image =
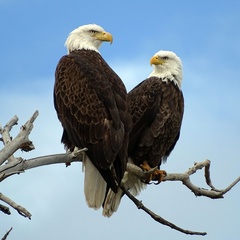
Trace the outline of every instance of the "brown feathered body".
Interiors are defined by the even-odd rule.
[[[87,50],[82,49],[73,51],[61,58],[56,69],[55,77],[54,96],[54,104],[59,119],[63,127],[62,141],[65,145],[67,149],[73,150],[75,146],[79,148],[88,148],[86,154],[93,164],[98,170],[108,185],[113,191],[117,191],[117,185],[121,180],[126,167],[128,139],[128,133],[130,130],[131,120],[127,111],[126,99],[127,95],[125,87],[123,83],[119,77],[109,66],[97,51]]]
[[[184,101],[182,92],[176,84],[172,81],[155,77],[151,77],[141,83],[128,93],[129,112],[132,118],[133,126],[129,139],[129,156],[136,165],[140,166],[146,160],[151,167],[160,166],[162,161],[166,160],[173,149],[180,135],[180,130],[183,116],[184,106]]]

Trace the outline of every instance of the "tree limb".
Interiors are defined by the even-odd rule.
[[[2,136],[1,141],[2,139],[2,141],[5,145],[9,144],[12,140],[11,135],[10,137],[10,132],[13,126],[16,125],[17,125],[18,119],[19,118],[15,115],[5,126],[2,130],[2,128],[0,125],[0,132]],[[9,156],[8,160],[9,162],[13,160],[13,156]]]
[[[136,198],[127,190],[122,186],[121,187],[121,188],[126,195],[130,198],[137,207],[139,209],[141,209],[149,215],[156,221],[164,225],[168,226],[173,229],[181,232],[185,234],[194,235],[201,235],[203,236],[207,234],[206,232],[199,232],[187,230],[183,229],[168,221],[156,214],[149,209],[140,201]]]
[[[20,131],[18,135],[12,140],[9,134],[10,129],[11,130],[12,126],[17,124],[17,120],[18,120],[17,116],[13,117],[6,125],[4,128],[0,128],[0,132],[2,135],[2,140],[5,145],[5,146],[0,152],[0,165],[10,158],[10,162],[14,161],[13,157],[11,157],[16,150],[20,149],[24,151],[29,151],[34,149],[34,145],[32,143],[28,138],[28,136],[33,128],[33,123],[39,114],[37,110],[35,112],[31,118],[22,126]]]
[[[0,194],[0,200],[1,200],[9,205],[13,208],[18,211],[19,214],[30,219],[31,219],[31,213],[29,212],[23,207],[19,205],[12,200],[1,193]]]
[[[6,124],[4,128],[0,127],[0,132],[2,136],[1,140],[3,141],[4,147],[0,152],[0,182],[12,175],[22,173],[29,169],[51,164],[64,163],[68,165],[73,162],[77,162],[81,161],[83,155],[87,148],[81,149],[72,153],[58,154],[38,157],[26,160],[14,157],[14,153],[19,149],[26,151],[30,151],[34,149],[34,146],[28,137],[33,127],[33,123],[39,114],[37,110],[30,119],[22,126],[18,135],[14,139],[10,136],[10,132],[13,126],[17,124],[18,119],[16,115]],[[164,177],[163,182],[168,181],[180,181],[197,196],[204,196],[210,198],[223,198],[223,195],[226,193],[240,181],[240,177],[239,177],[225,189],[219,190],[213,186],[210,176],[210,160],[206,160],[202,162],[196,163],[184,173],[169,173]],[[167,221],[144,206],[142,202],[137,199],[132,195],[126,189],[122,188],[124,192],[135,204],[140,209],[141,209],[151,216],[154,220],[186,234],[205,235],[205,232],[196,232],[182,229],[172,223]],[[29,212],[23,207],[1,193],[0,194],[0,200],[6,203],[16,210],[17,210],[19,214],[25,217],[31,218],[31,213]],[[204,167],[204,174],[205,180],[210,189],[201,188],[195,185],[191,182],[190,177],[192,175]],[[127,163],[127,171],[133,173],[141,180],[146,180],[154,169],[153,169],[148,172],[143,172],[142,169],[133,164]],[[2,205],[0,206],[6,207],[0,210],[8,214],[10,214],[9,208]]]
[[[210,175],[210,160],[204,160],[206,161],[195,163],[194,162],[194,166],[190,168],[184,173],[167,173],[167,174],[163,179],[163,181],[180,181],[188,188],[197,196],[203,196],[214,199],[221,198],[223,198],[223,195],[226,193],[240,181],[240,176],[227,187],[225,189],[219,190],[214,187],[213,186],[211,182]],[[201,188],[195,185],[191,182],[190,177],[192,175],[202,168],[205,168],[205,178],[206,182],[211,188],[212,189],[207,189]],[[148,173],[143,172],[142,169],[135,165],[128,163],[127,166],[127,171],[132,173],[134,174],[142,180],[146,180],[148,176]]]

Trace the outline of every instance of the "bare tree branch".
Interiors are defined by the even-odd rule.
[[[206,160],[198,163],[194,163],[194,166],[190,168],[184,173],[167,173],[167,174],[163,179],[163,181],[180,181],[188,188],[197,196],[203,196],[214,199],[221,198],[223,198],[223,195],[226,193],[234,186],[240,181],[240,176],[227,187],[225,189],[219,190],[214,187],[213,186],[211,182],[210,175],[210,160]],[[205,168],[205,178],[206,182],[211,188],[212,189],[207,189],[201,188],[195,185],[191,182],[190,177],[192,175],[197,171],[203,169],[201,168]],[[146,180],[148,176],[148,173],[141,171],[143,170],[135,165],[127,163],[127,171],[133,173],[142,180]]]
[[[210,160],[206,160],[198,163],[194,163],[194,166],[190,168],[184,173],[169,173],[164,177],[163,181],[180,181],[187,187],[197,196],[203,196],[208,197],[214,199],[219,198],[223,198],[223,195],[227,192],[240,181],[240,177],[239,177],[225,189],[221,190],[216,189],[212,184],[210,176]],[[121,187],[123,191],[134,203],[139,209],[141,209],[151,216],[154,220],[164,225],[166,225],[176,230],[186,234],[195,235],[206,235],[206,232],[197,232],[183,229],[166,220],[153,212],[149,209],[143,205],[143,203],[136,198],[128,191],[123,187]],[[190,181],[190,176],[192,175],[202,168],[205,168],[205,177],[206,183],[212,188],[209,190],[198,187]],[[135,165],[127,163],[127,171],[132,173],[136,175],[139,179],[143,180],[143,181],[147,179],[149,175],[148,172],[143,172],[141,168],[140,168]]]
[[[0,126],[0,133],[2,134],[2,138],[1,139],[5,145],[9,144],[12,140],[11,135],[10,137],[10,132],[13,126],[16,125],[17,125],[18,119],[19,118],[15,115],[5,126],[3,129]],[[8,160],[9,162],[13,160],[13,156],[9,156]]]
[[[4,142],[5,146],[0,152],[0,165],[10,158],[11,160],[9,161],[14,161],[13,157],[11,157],[16,150],[20,149],[24,151],[29,151],[34,149],[34,145],[32,143],[28,138],[28,136],[33,128],[33,123],[39,114],[37,110],[35,112],[31,118],[22,126],[20,131],[18,135],[12,140],[9,134],[10,129],[11,130],[12,126],[17,124],[17,122],[18,118],[16,116],[8,122],[4,128],[0,128],[0,132],[2,135],[2,141]]]
[[[5,178],[14,174],[17,174],[25,172],[24,171],[29,169],[47,165],[54,164],[64,163],[69,164],[73,162],[80,162],[81,160],[80,158],[73,153],[64,153],[62,154],[58,154],[43,156],[25,160],[19,158],[13,162],[10,163],[3,166],[0,166],[0,181],[4,180]],[[83,151],[81,152],[86,151],[86,148],[85,148],[80,150]]]
[[[149,215],[156,221],[164,225],[168,226],[173,229],[181,232],[185,234],[194,235],[201,235],[203,236],[207,234],[206,232],[199,232],[187,230],[183,229],[168,221],[156,214],[149,209],[140,201],[136,198],[127,190],[122,186],[121,187],[121,188],[126,195],[130,198],[137,207],[139,209],[141,209]]]
[[[11,227],[6,233],[3,237],[2,240],[6,240],[9,234],[12,230],[14,228]]]
[[[9,177],[15,174],[23,173],[25,171],[29,169],[51,164],[64,163],[69,166],[73,162],[80,162],[84,153],[87,149],[81,149],[72,153],[58,154],[38,157],[26,160],[14,157],[14,153],[19,149],[26,151],[30,151],[34,149],[34,146],[28,137],[33,127],[33,123],[39,114],[37,110],[30,119],[22,126],[18,135],[14,138],[10,137],[10,132],[13,126],[17,124],[18,120],[17,116],[15,116],[6,124],[4,128],[0,127],[0,132],[2,136],[1,140],[3,141],[4,146],[0,153],[0,182]],[[197,196],[204,196],[210,198],[223,198],[224,194],[225,194],[240,181],[240,177],[239,177],[225,189],[219,190],[213,186],[210,175],[210,160],[204,160],[206,161],[196,163],[184,173],[169,173],[164,177],[163,182],[168,181],[180,181]],[[141,209],[151,216],[154,220],[186,234],[205,235],[205,232],[197,232],[185,230],[162,218],[143,205],[142,202],[137,199],[129,193],[126,189],[122,188],[125,193],[135,204],[140,209]],[[25,217],[31,218],[31,213],[15,202],[1,193],[0,194],[0,199],[16,210],[17,210],[19,214]],[[190,179],[190,176],[194,174],[204,167],[204,177],[206,182],[210,189],[201,188],[193,184]],[[144,182],[155,169],[153,169],[148,172],[143,172],[142,169],[133,164],[127,163],[127,171],[134,174]],[[4,206],[0,210],[8,214],[10,214],[9,208]]]
[[[30,219],[31,219],[31,213],[29,212],[23,207],[19,205],[12,200],[1,193],[0,194],[0,200],[1,200],[9,205],[13,208],[17,210],[19,214]]]

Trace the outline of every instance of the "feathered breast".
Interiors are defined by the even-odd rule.
[[[142,161],[147,160],[151,167],[159,166],[164,158],[168,156],[174,147],[179,137],[184,107],[184,102],[181,90],[171,81],[163,81],[159,78],[155,77],[150,77],[134,88],[128,95],[129,111],[133,121],[133,128],[130,134],[129,147],[129,154],[138,166]]]

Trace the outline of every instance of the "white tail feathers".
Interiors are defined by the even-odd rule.
[[[123,191],[119,188],[117,193],[114,193],[110,188],[109,190],[106,198],[105,201],[102,214],[106,217],[111,217],[112,214],[117,211],[118,208],[120,204],[121,198],[123,194]]]
[[[106,198],[105,201],[102,214],[106,217],[111,217],[112,214],[117,211],[118,208],[120,204],[122,196],[123,196],[123,191],[119,188],[117,193],[114,193],[110,188],[109,190]],[[136,175],[126,172],[125,173],[121,183],[124,187],[124,188],[128,190],[135,196],[137,196],[145,187],[146,189],[146,184],[145,184],[139,180],[140,179],[135,176]]]
[[[107,184],[99,172],[87,156],[84,157],[83,164],[83,170],[85,171],[84,184],[84,192],[86,200],[87,203],[90,208],[99,209],[102,205],[105,197]]]

